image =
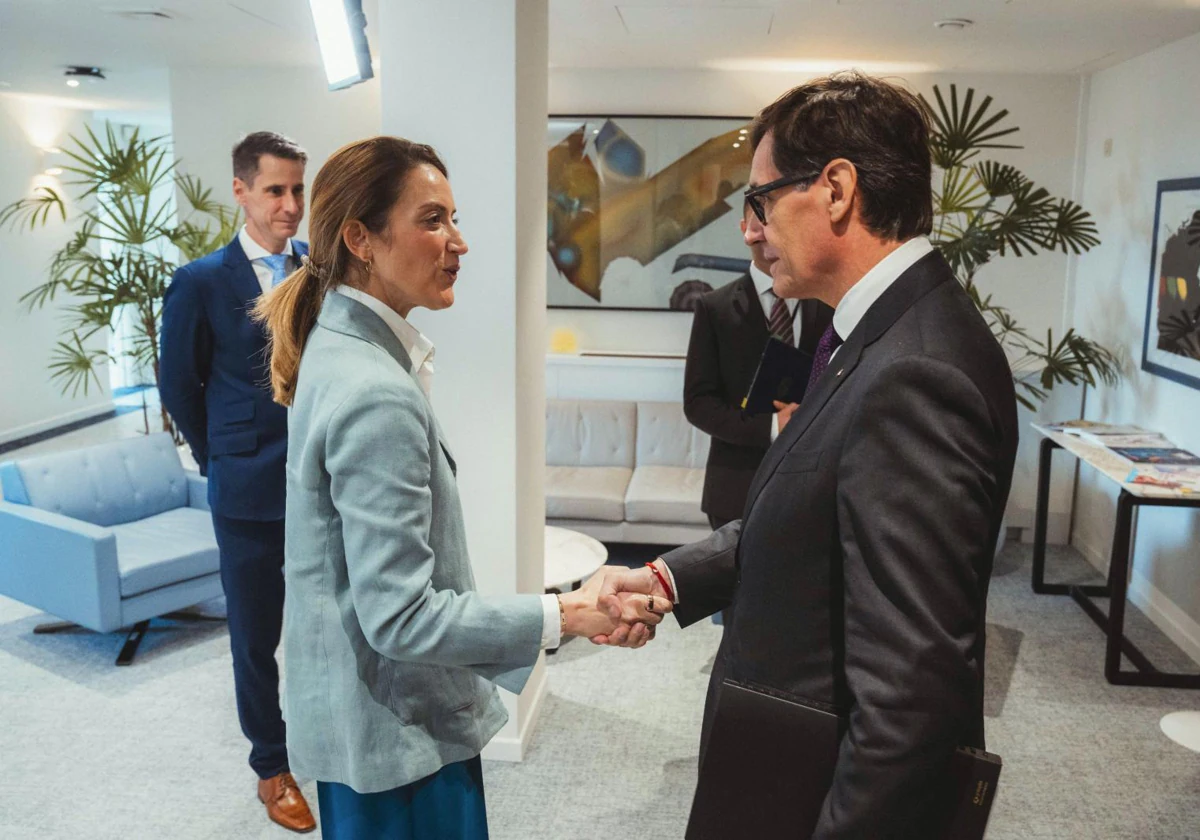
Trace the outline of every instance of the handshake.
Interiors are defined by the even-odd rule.
[[[648,567],[633,569],[604,566],[580,588],[558,596],[564,617],[563,636],[581,636],[589,638],[595,644],[635,648],[641,647],[654,638],[656,625],[673,610],[673,600],[654,571]],[[656,560],[654,565],[665,580],[667,572],[661,560]]]

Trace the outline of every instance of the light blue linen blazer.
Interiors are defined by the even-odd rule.
[[[289,426],[287,469],[284,638],[287,741],[291,769],[300,776],[345,784],[361,793],[379,792],[420,780],[447,764],[473,758],[508,719],[492,682],[519,693],[539,655],[544,613],[539,595],[482,597],[474,589],[453,458],[446,447],[432,409],[411,371],[411,360],[389,326],[368,308],[344,295],[329,293],[303,352]]]

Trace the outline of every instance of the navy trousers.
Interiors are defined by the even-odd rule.
[[[281,639],[284,598],[284,524],[282,520],[265,522],[235,519],[214,514],[213,519],[220,555],[220,572],[226,599],[237,708],[241,729],[251,744],[249,764],[259,777],[264,780],[289,770],[284,722],[281,713],[279,693],[279,673],[275,655]]]
[[[318,781],[318,802],[323,840],[487,840],[488,834],[480,757],[448,765],[432,775],[402,787],[378,793],[360,794],[344,784]]]

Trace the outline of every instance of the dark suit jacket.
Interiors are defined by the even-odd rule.
[[[284,518],[287,411],[271,399],[265,328],[251,321],[248,312],[262,292],[260,283],[237,238],[223,248],[178,269],[164,296],[161,336],[160,387],[162,401],[208,476],[208,497],[212,512],[225,517],[264,521]],[[293,249],[297,257],[307,254],[307,244],[293,239]]]
[[[706,540],[664,555],[678,585],[677,617],[684,626],[729,605],[736,585],[738,606],[727,634],[726,676],[770,687],[795,698],[832,705],[849,716],[836,771],[814,839],[928,840],[947,805],[942,781],[957,745],[983,746],[983,675],[986,597],[997,538],[1009,491],[1017,443],[1016,403],[1009,366],[990,330],[939,254],[933,252],[913,265],[871,307],[775,442],[756,474],[743,516]]]
[[[740,517],[754,473],[770,445],[771,414],[748,416],[739,408],[751,384],[769,335],[767,321],[752,278],[748,274],[700,298],[696,305],[685,370],[684,411],[690,423],[711,436],[702,497],[702,511],[718,519],[731,520]],[[818,300],[802,301],[796,316],[802,320],[801,347],[811,354],[832,317],[832,309]]]

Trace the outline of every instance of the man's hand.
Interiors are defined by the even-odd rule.
[[[654,628],[673,607],[671,601],[660,593],[642,593],[610,591],[604,584],[610,571],[619,573],[628,570],[603,567],[579,589],[559,596],[567,619],[563,635],[590,637],[594,641],[614,636],[629,642],[626,646],[639,647],[654,637]]]
[[[780,401],[773,401],[773,405],[777,411],[777,423],[778,429],[781,433],[789,421],[792,415],[799,406],[799,403],[784,403]]]

